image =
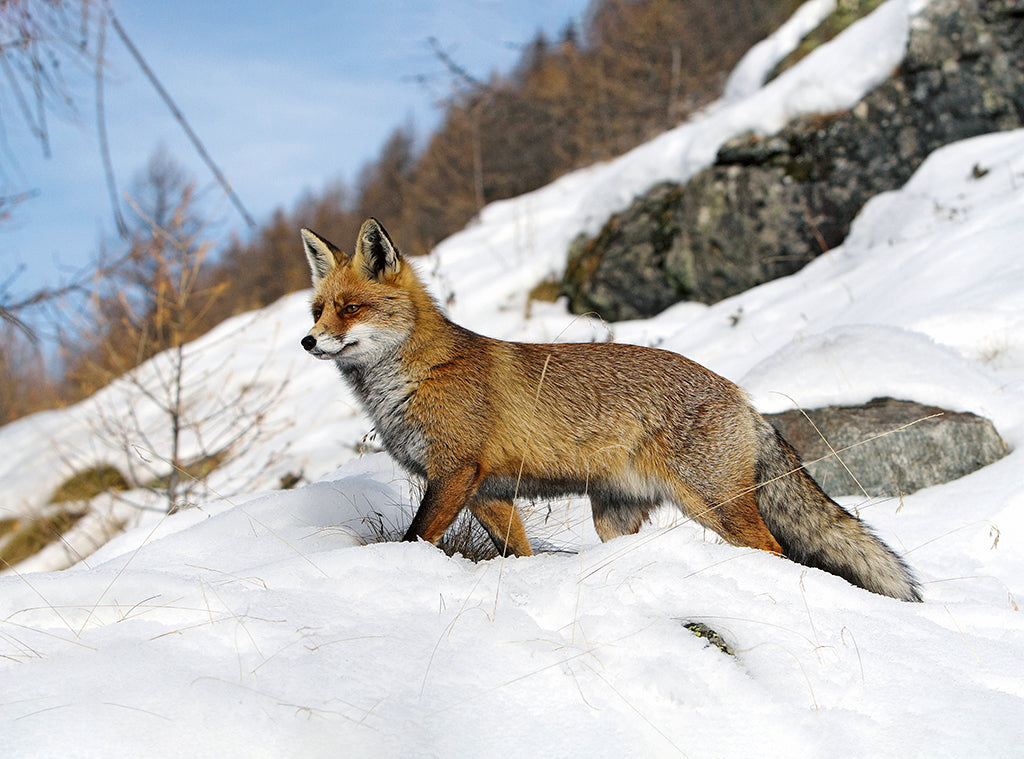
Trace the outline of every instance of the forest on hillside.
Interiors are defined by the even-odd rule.
[[[451,77],[440,126],[430,135],[418,135],[413,124],[400,124],[387,136],[377,157],[364,166],[353,186],[337,183],[297,200],[290,209],[282,206],[248,238],[217,239],[203,217],[194,179],[184,174],[172,157],[158,151],[141,171],[131,192],[139,219],[121,248],[98,253],[97,275],[76,288],[83,307],[56,309],[62,364],[56,371],[43,360],[40,345],[11,313],[0,324],[0,424],[38,410],[76,402],[160,351],[184,345],[230,316],[267,305],[283,295],[309,286],[308,268],[298,252],[297,229],[306,226],[343,245],[354,239],[361,220],[372,215],[382,220],[408,255],[421,255],[472,220],[485,204],[534,190],[572,170],[618,155],[678,123],[719,95],[727,75],[742,55],[790,16],[800,2],[792,0],[595,0],[581,23],[568,22],[556,40],[539,33],[524,46],[514,70],[486,75],[467,70],[445,51],[444,40],[429,41]]]

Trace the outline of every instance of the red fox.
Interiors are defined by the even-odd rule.
[[[854,516],[830,499],[804,470],[796,450],[752,408],[743,390],[701,365],[673,352],[625,344],[529,344],[501,341],[476,334],[447,320],[378,220],[364,221],[351,256],[307,229],[301,232],[315,290],[311,307],[314,325],[300,343],[311,356],[334,361],[372,420],[385,448],[405,469],[426,479],[425,494],[404,539],[437,542],[464,507],[470,510],[503,554],[531,555],[531,547],[513,500],[518,497],[589,496],[596,530],[602,541],[637,531],[657,504],[669,501],[732,544],[763,549],[833,573],[867,590],[909,601],[920,601],[919,587],[905,563]]]

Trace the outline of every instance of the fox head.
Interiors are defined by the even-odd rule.
[[[411,268],[404,260],[383,227],[376,219],[370,218],[362,224],[353,255],[347,255],[334,245],[307,229],[301,231],[304,248],[310,265],[314,290],[312,304],[313,326],[301,342],[304,349],[316,358],[336,360],[340,366],[370,365],[408,339],[415,321],[418,296],[423,291]]]

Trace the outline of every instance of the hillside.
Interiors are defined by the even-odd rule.
[[[0,665],[6,689],[0,705],[0,748],[6,756],[105,755],[114,744],[130,755],[185,756],[490,755],[878,756],[1015,755],[1022,741],[1024,506],[1019,490],[1024,434],[1024,212],[1024,131],[958,142],[933,154],[903,189],[874,198],[855,221],[847,241],[798,272],[710,306],[682,303],[651,319],[609,325],[568,315],[564,303],[529,302],[529,289],[562,269],[568,244],[659,180],[684,181],[712,161],[720,144],[742,131],[772,133],[797,114],[850,108],[899,63],[918,2],[892,0],[764,87],[761,80],[833,4],[814,1],[740,63],[723,99],[687,123],[615,160],[575,172],[536,192],[487,206],[473,225],[444,241],[418,266],[457,322],[495,337],[536,340],[614,340],[660,346],[683,353],[746,387],[760,411],[865,401],[882,394],[974,412],[992,419],[1013,452],[973,475],[893,501],[845,500],[889,542],[904,551],[924,582],[925,604],[909,605],[868,594],[835,577],[759,552],[726,546],[666,510],[636,536],[599,544],[583,499],[533,506],[527,530],[544,555],[475,564],[424,545],[378,541],[379,531],[408,521],[419,491],[385,454],[375,453],[369,427],[332,367],[306,357],[297,343],[308,327],[308,292],[226,322],[185,350],[193,404],[260,408],[272,397],[259,438],[213,472],[195,507],[167,516],[107,495],[59,542],[0,577]],[[95,464],[125,465],[97,420],[132,419],[146,432],[134,455],[159,461],[160,413],[125,381],[69,409],[36,414],[0,429],[2,518],[44,513],[49,495],[70,473]],[[709,647],[682,625],[702,621],[722,634],[734,656]],[[172,356],[162,355],[139,368],[141,385],[165,375]],[[86,555],[121,522],[127,529],[68,570],[69,546]],[[302,472],[300,488],[277,491],[281,477]]]

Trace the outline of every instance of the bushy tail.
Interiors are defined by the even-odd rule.
[[[829,498],[803,467],[799,455],[774,427],[762,419],[759,426],[759,458],[757,466],[757,505],[767,527],[782,547],[785,556],[797,562],[835,574],[864,589],[906,601],[921,601],[918,584],[906,564],[860,520]]]

